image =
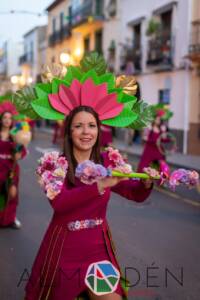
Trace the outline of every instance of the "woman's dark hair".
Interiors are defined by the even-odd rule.
[[[10,113],[12,115],[9,111],[7,111],[3,112],[0,116],[0,134],[2,130],[2,126],[3,128],[2,120],[3,116],[7,113]],[[13,125],[13,121],[11,125],[10,128],[11,129]],[[12,139],[11,134],[10,136],[11,141]]]
[[[96,163],[101,163],[100,150],[100,121],[98,115],[91,107],[87,106],[80,106],[71,111],[71,112],[67,117],[65,121],[64,128],[64,154],[68,162],[68,167],[67,178],[68,182],[72,184],[73,186],[75,183],[75,170],[77,166],[77,162],[74,156],[73,151],[73,144],[71,136],[71,125],[74,118],[77,113],[81,112],[85,112],[89,113],[93,115],[96,121],[98,130],[98,134],[97,139],[95,145],[94,145],[91,153],[90,160],[94,161]]]

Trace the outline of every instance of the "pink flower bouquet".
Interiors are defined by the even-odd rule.
[[[39,165],[36,170],[36,173],[39,177],[39,182],[45,191],[49,199],[54,199],[57,194],[59,194],[62,188],[64,180],[65,179],[68,167],[68,163],[67,161],[64,157],[60,156],[58,152],[54,152],[46,153],[39,161]]]
[[[92,162],[87,160],[77,166],[76,170],[75,175],[80,181],[86,184],[91,184],[98,181],[99,179],[104,178],[109,176],[118,177],[125,177],[135,179],[150,179],[161,180],[161,184],[165,183],[173,190],[175,190],[175,187],[181,184],[188,187],[192,187],[198,185],[199,179],[199,174],[195,171],[193,171],[182,169],[175,170],[169,177],[166,177],[166,174],[159,173],[157,170],[150,168],[146,168],[145,171],[147,173],[138,173],[130,172],[130,168],[125,171],[129,170],[129,172],[122,172],[120,168],[124,165],[122,164],[118,170],[116,167],[117,166],[106,168],[103,166]]]

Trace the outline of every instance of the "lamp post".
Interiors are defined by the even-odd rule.
[[[60,55],[60,60],[61,64],[64,64],[62,65],[67,66],[70,62],[71,58],[69,53],[65,52],[62,52]]]

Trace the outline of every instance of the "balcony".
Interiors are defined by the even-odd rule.
[[[70,27],[68,24],[66,25],[60,29],[59,33],[60,39],[61,41],[70,37],[71,36],[71,32]]]
[[[71,33],[69,25],[65,25],[64,27],[60,28],[60,30],[53,33],[49,36],[49,46],[51,47],[58,43],[62,42],[65,39],[69,38],[71,35]]]
[[[191,38],[190,39],[189,51],[188,58],[195,62],[199,62],[200,64],[200,20],[199,20],[192,22]]]
[[[33,52],[29,52],[31,53],[27,53],[19,57],[19,65],[28,64],[33,64]]]
[[[104,19],[103,10],[104,5],[103,2],[105,1],[101,0],[85,0],[82,5],[81,5],[75,10],[71,12],[71,26],[74,27],[78,26],[86,22],[88,22],[88,18],[91,17],[95,20],[102,20]]]
[[[170,32],[160,32],[160,33],[154,36],[150,37],[149,43],[148,44],[147,65],[159,70],[165,70],[172,69],[173,65],[173,42]]]
[[[55,45],[56,43],[60,42],[60,32],[58,31],[54,32],[49,36],[49,45],[50,47]]]

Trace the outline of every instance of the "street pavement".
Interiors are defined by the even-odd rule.
[[[200,203],[198,199],[199,195],[197,191],[184,190],[175,194],[166,190],[156,188],[144,203],[138,204],[113,194],[108,209],[108,218],[117,250],[117,255],[121,265],[122,271],[126,273],[130,281],[129,299],[138,300],[200,300]],[[50,136],[46,133],[37,133],[36,138],[29,147],[30,154],[21,164],[20,197],[20,204],[17,215],[23,224],[22,230],[0,229],[0,300],[22,300],[24,296],[24,287],[30,272],[32,264],[52,214],[51,208],[37,181],[34,171],[36,167],[38,158],[45,152],[55,148],[50,141]]]

